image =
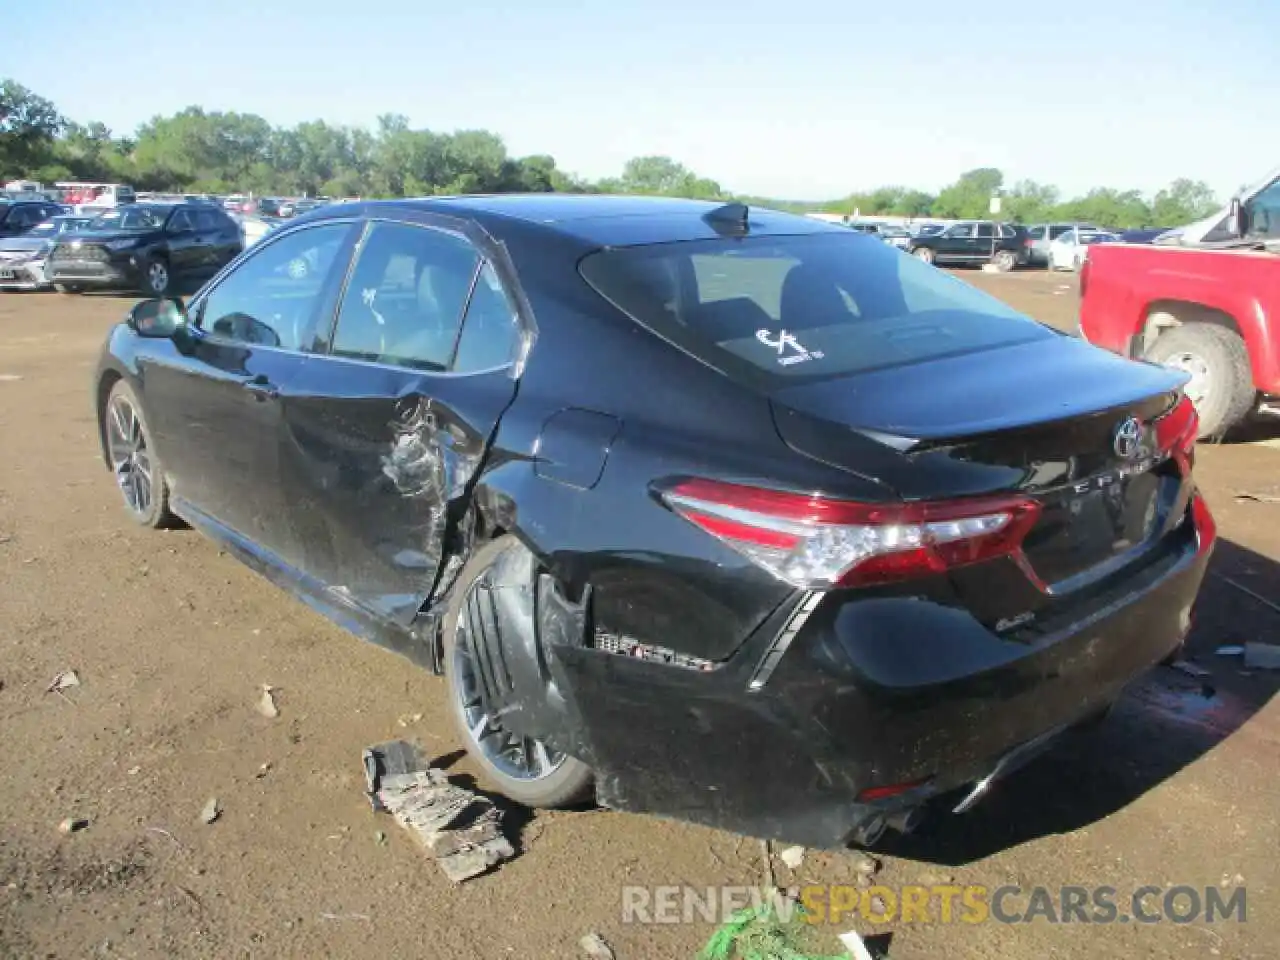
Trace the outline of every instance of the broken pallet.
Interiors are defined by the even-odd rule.
[[[457,884],[486,872],[498,863],[514,857],[514,849],[501,830],[501,813],[489,799],[450,782],[442,771],[421,763],[413,747],[402,740],[365,749],[364,757],[367,789],[374,808],[390,813],[437,862],[447,877]]]

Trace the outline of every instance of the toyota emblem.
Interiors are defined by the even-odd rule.
[[[1114,450],[1119,457],[1128,460],[1136,459],[1141,451],[1142,428],[1138,419],[1130,416],[1116,427],[1113,438]]]

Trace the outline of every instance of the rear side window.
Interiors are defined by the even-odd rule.
[[[732,377],[770,388],[1052,337],[1054,333],[971,286],[876,239],[842,232],[799,236],[725,239],[613,248],[590,254],[579,266],[584,279],[606,299],[646,327]]]
[[[981,239],[989,239],[994,237],[995,233],[994,225],[990,223],[981,223],[977,225],[974,236]]]
[[[1055,225],[1050,227],[1050,235],[1051,239],[1056,239],[1065,233],[1073,229],[1073,227],[1066,225]]]

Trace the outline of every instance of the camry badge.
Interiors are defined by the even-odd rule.
[[[1137,458],[1141,452],[1142,431],[1140,422],[1135,417],[1129,417],[1116,427],[1113,437],[1114,450],[1119,457],[1130,460]]]

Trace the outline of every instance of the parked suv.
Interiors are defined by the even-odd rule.
[[[960,221],[935,234],[914,236],[907,248],[908,252],[928,263],[978,264],[991,263],[1002,271],[1012,270],[1015,266],[1026,261],[1027,238],[1023,228],[1010,224],[987,221]]]
[[[53,217],[63,214],[63,207],[51,201],[22,201],[12,202],[0,201],[0,237],[12,237],[24,235],[37,225]]]
[[[1034,225],[1026,229],[1030,244],[1027,248],[1027,264],[1031,266],[1050,266],[1050,248],[1052,243],[1065,233],[1074,229],[1085,231],[1098,231],[1097,227],[1088,223],[1050,223]]]
[[[154,296],[168,292],[177,280],[209,277],[240,253],[244,245],[239,226],[218,208],[183,203],[170,205],[131,203],[98,216],[81,231],[60,241],[51,251],[45,272],[61,293],[77,293],[87,288],[140,289]]]

